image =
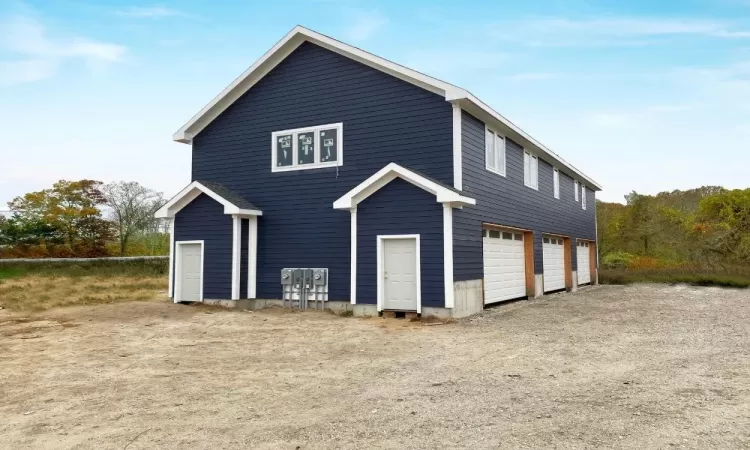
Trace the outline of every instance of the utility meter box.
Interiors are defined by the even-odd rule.
[[[313,283],[313,270],[311,269],[302,269],[303,273],[304,280],[304,284],[306,288],[312,287]]]
[[[296,286],[302,286],[303,282],[303,270],[301,269],[293,269],[292,272],[292,284]]]
[[[313,272],[313,285],[319,286],[322,285],[326,285],[327,271],[324,269],[314,269]]]
[[[281,272],[281,284],[284,285],[291,285],[292,283],[292,269],[282,269]]]

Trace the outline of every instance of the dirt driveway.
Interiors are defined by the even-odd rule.
[[[279,449],[377,448],[750,448],[750,291],[661,286],[593,287],[578,293],[507,305],[459,323],[431,326],[394,319],[342,318],[325,313],[237,312],[156,302],[64,308],[25,318],[0,310],[0,448],[246,448]]]

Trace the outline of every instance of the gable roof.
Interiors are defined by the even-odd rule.
[[[601,186],[551,150],[525,132],[465,89],[419,72],[301,26],[297,26],[284,37],[218,95],[213,99],[172,136],[174,141],[191,144],[194,137],[304,42],[312,43],[444,97],[446,101],[452,102],[520,144],[526,149],[532,151],[574,178],[578,179],[594,190],[601,190]]]
[[[224,206],[224,214],[233,215],[251,216],[252,215],[258,216],[262,215],[262,211],[240,196],[222,185],[218,183],[206,181],[193,181],[171,199],[155,213],[155,218],[174,218],[177,213],[201,194],[205,194]]]
[[[454,207],[459,207],[477,204],[476,200],[465,196],[459,191],[422,174],[394,163],[389,164],[356,186],[334,202],[333,207],[337,209],[348,209],[355,208],[359,203],[367,198],[396,178],[400,178],[436,196],[436,201],[440,203],[447,203]]]

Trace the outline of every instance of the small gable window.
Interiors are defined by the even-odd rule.
[[[343,124],[339,123],[288,130],[272,132],[272,172],[310,169],[326,167],[339,166],[343,164]]]

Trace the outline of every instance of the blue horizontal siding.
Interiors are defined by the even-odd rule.
[[[276,298],[280,296],[280,270],[285,267],[323,267],[329,269],[330,300],[348,300],[350,292],[350,216],[348,212],[333,210],[332,202],[392,161],[422,172],[444,183],[452,184],[452,107],[442,97],[310,43],[304,43],[196,136],[193,142],[192,178],[218,182],[247,199],[263,211],[258,224],[258,298]],[[275,131],[343,122],[343,167],[271,173],[271,133]]]
[[[444,307],[443,252],[443,234],[442,205],[436,202],[435,196],[401,179],[397,178],[359,204],[357,208],[357,303],[370,304],[377,304],[377,235],[420,234],[420,269],[422,306]]]
[[[553,166],[540,158],[538,167],[539,189],[535,190],[524,185],[523,148],[508,138],[506,148],[506,178],[485,169],[485,123],[463,111],[462,116],[462,155],[463,189],[467,195],[477,200],[477,205],[454,211],[454,277],[456,281],[483,278],[483,269],[481,223],[486,222],[532,230],[534,234],[534,273],[543,273],[542,235],[547,232],[571,237],[572,256],[576,254],[575,239],[595,240],[595,193],[587,189],[587,210],[583,210],[580,202],[574,200],[574,179],[560,172],[560,199],[555,199],[553,193]],[[575,271],[577,258],[573,257],[573,267]]]
[[[232,230],[233,228],[231,216],[225,215],[223,206],[205,194],[201,194],[175,215],[174,232],[175,241],[204,240],[203,294],[205,299],[231,299]]]

